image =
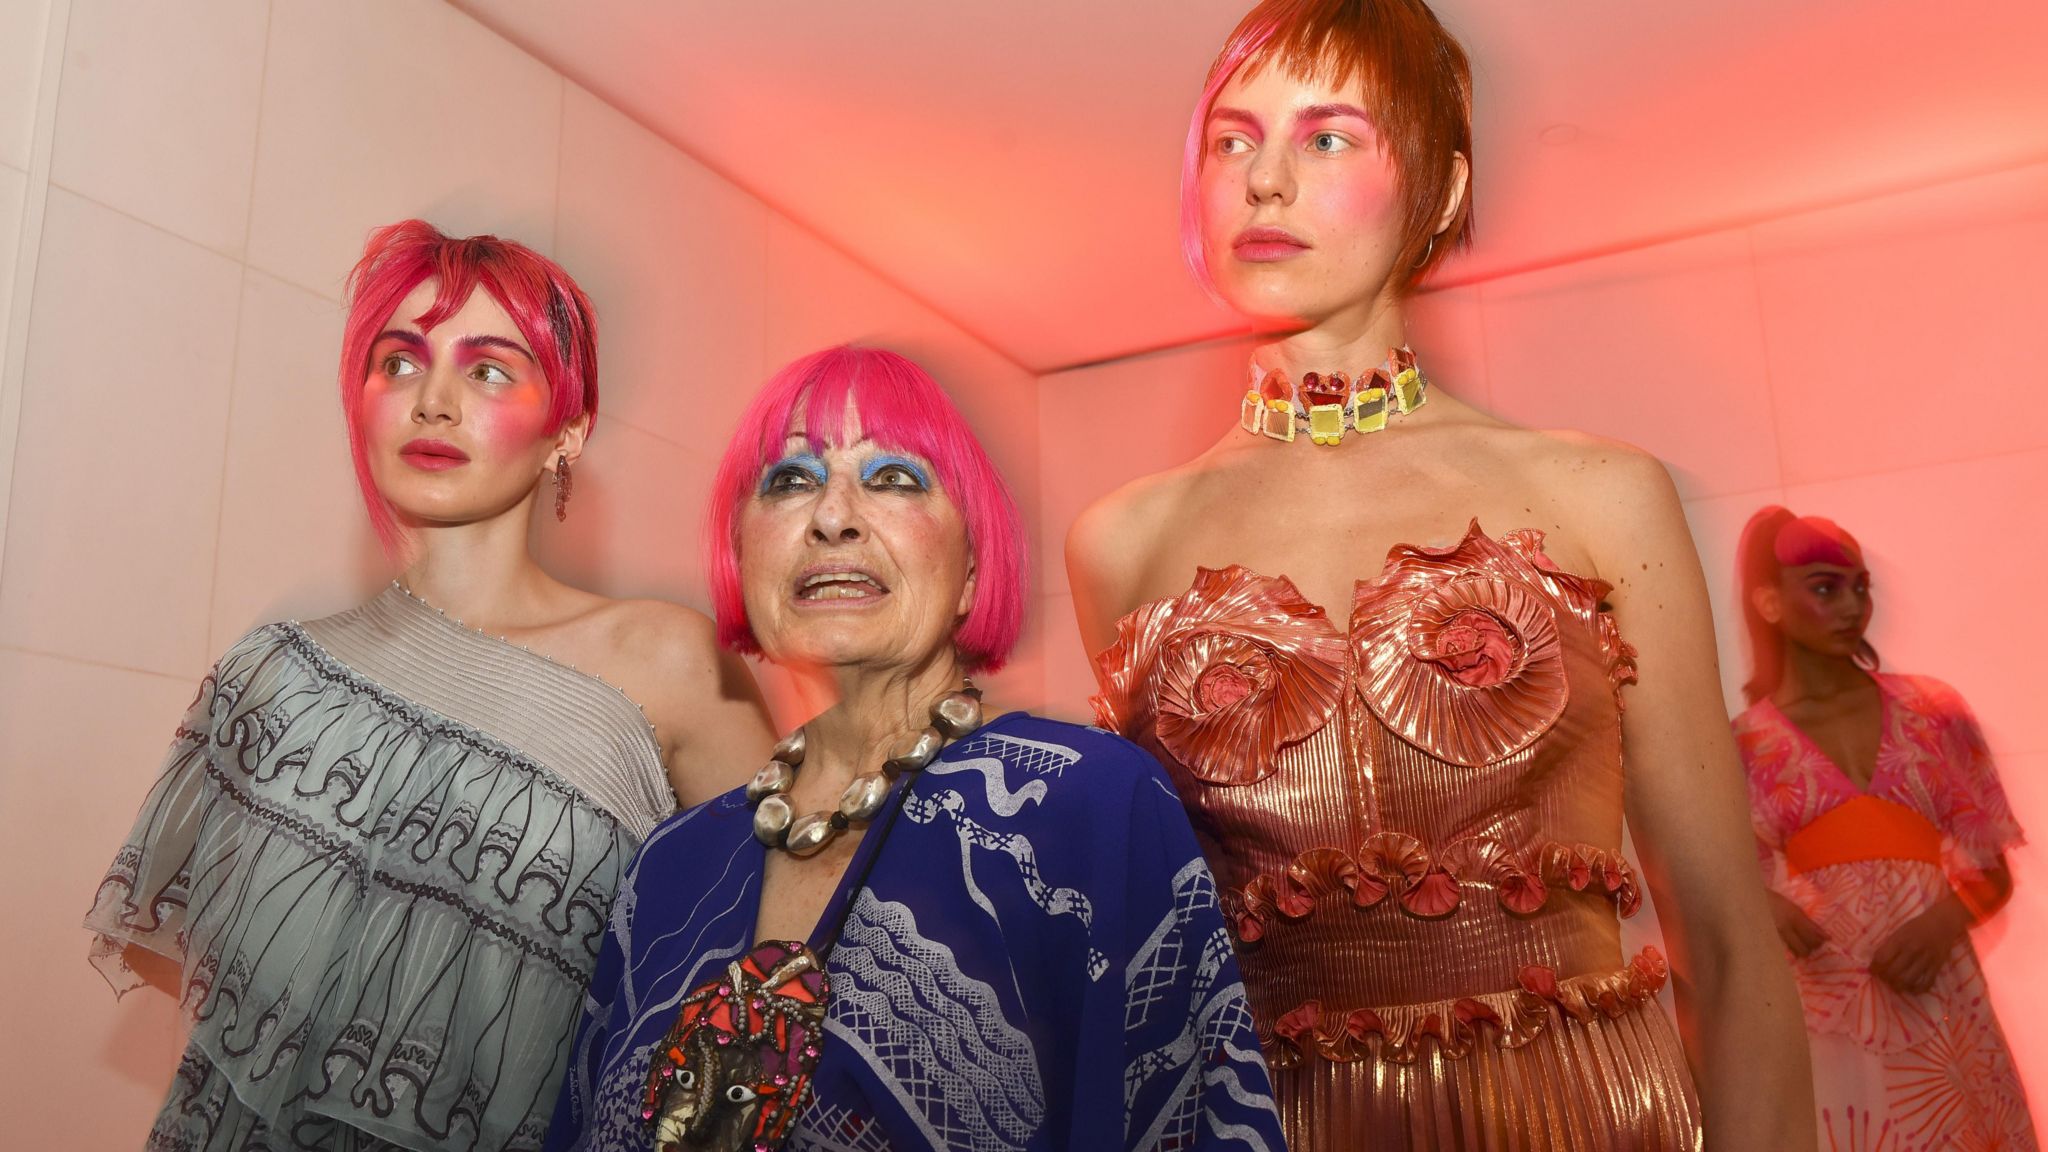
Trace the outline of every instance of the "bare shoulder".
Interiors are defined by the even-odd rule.
[[[1170,514],[1184,487],[1184,467],[1143,476],[1100,497],[1083,510],[1070,527],[1065,544],[1066,561],[1071,579],[1102,590],[1113,600],[1116,589],[1136,582],[1143,560],[1153,552],[1159,530],[1171,519]]]
[[[715,624],[707,615],[686,606],[656,599],[609,600],[594,614],[599,628],[622,661],[637,671],[701,687],[715,685],[720,658]]]
[[[1673,547],[1691,555],[1691,541],[1676,487],[1666,465],[1650,452],[1621,441],[1582,432],[1516,429],[1509,433],[1518,468],[1584,548],[1602,575],[1615,574],[1624,567],[1637,568],[1648,559],[1667,558]]]

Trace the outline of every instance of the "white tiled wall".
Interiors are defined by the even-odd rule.
[[[559,75],[439,0],[385,0],[340,4],[316,0],[273,0],[264,65],[248,243],[250,264],[322,295],[336,295],[370,228],[415,214],[455,234],[493,232],[553,252],[564,81]]]
[[[225,0],[203,4],[72,3],[61,77],[51,179],[55,184],[232,258],[240,258],[247,229],[269,6],[266,0]]]
[[[565,577],[610,594],[668,596],[704,607],[696,544],[710,467],[740,408],[773,366],[832,341],[862,337],[904,350],[930,367],[986,436],[1029,510],[1037,507],[1039,450],[1035,380],[964,332],[439,0],[232,0],[199,6],[70,0],[47,180],[31,183],[44,0],[0,0],[0,318],[5,318],[24,203],[46,188],[0,585],[0,871],[21,881],[0,966],[13,997],[8,1035],[43,1039],[0,1045],[0,1143],[10,1147],[136,1147],[163,1092],[182,1042],[175,1012],[156,993],[138,992],[117,1005],[85,962],[79,918],[144,793],[199,674],[231,640],[266,620],[323,614],[354,603],[389,575],[357,500],[334,384],[343,279],[370,227],[418,214],[455,233],[494,231],[556,256],[586,285],[600,310],[602,406],[565,524],[539,519],[533,529],[542,559]],[[1005,705],[1033,707],[1044,677],[1036,630],[992,690]]]
[[[11,0],[0,7],[0,165],[26,173],[30,165],[36,99],[40,81],[48,8],[48,0]]]
[[[31,323],[4,572],[0,572],[0,644],[143,671],[196,677],[210,661],[205,610],[209,600],[242,267],[234,261],[100,204],[53,187],[45,220]]]

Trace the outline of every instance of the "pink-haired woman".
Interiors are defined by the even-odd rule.
[[[632,867],[606,939],[547,1148],[580,1150],[717,1149],[1149,1149],[1280,1150],[1280,1132],[1212,881],[1173,791],[1151,756],[1107,733],[1013,712],[987,719],[969,675],[999,668],[1019,634],[1025,590],[1021,524],[1004,483],[945,394],[915,364],[888,352],[839,347],[796,361],[774,377],[743,416],[718,473],[706,546],[722,638],[790,670],[818,710],[752,782],[657,827]]]
[[[1220,298],[1275,335],[1253,352],[1250,388],[1215,418],[1222,436],[1197,458],[1113,492],[1076,521],[1067,553],[1083,638],[1097,657],[1102,722],[1156,752],[1174,773],[1223,887],[1294,1152],[1363,1148],[1692,1149],[1792,1150],[1811,1143],[1802,1043],[1789,972],[1773,943],[1761,885],[1728,866],[1748,845],[1739,773],[1722,714],[1705,588],[1681,508],[1663,466],[1637,449],[1575,433],[1516,428],[1432,388],[1405,337],[1406,303],[1428,270],[1462,242],[1468,219],[1471,78],[1463,51],[1422,0],[1266,0],[1244,18],[1215,61],[1189,127],[1183,182],[1183,246]],[[1683,1044],[1657,1002],[1668,971],[1657,949],[1624,956],[1618,921],[1638,907],[1646,878],[1672,946]],[[1625,806],[1644,876],[1621,853]]]
[[[1753,665],[1744,689],[1750,705],[1733,723],[1748,775],[1753,829],[1780,937],[1791,954],[1811,1043],[1816,1102],[1825,1152],[1933,1152],[1957,1148],[2027,1152],[2039,1148],[2025,1094],[1968,934],[2007,902],[2013,885],[2004,854],[2024,841],[1978,724],[1958,692],[1934,678],[1883,673],[1866,635],[1873,609],[1870,575],[1857,539],[1833,522],[1772,505],[1753,515],[1741,539],[1738,576]]]
[[[770,745],[766,716],[744,668],[718,652],[709,620],[668,603],[608,600],[551,579],[527,551],[531,511],[550,488],[561,516],[597,409],[595,314],[562,268],[521,245],[487,236],[453,239],[416,220],[376,231],[352,275],[339,381],[355,465],[374,525],[404,569],[385,591],[348,613],[258,628],[227,651],[206,679],[88,917],[95,962],[121,992],[145,981],[167,985],[193,1014],[191,1039],[148,1146],[169,1149],[534,1149],[542,1136],[602,927],[628,860],[643,837],[678,807],[721,792]]]

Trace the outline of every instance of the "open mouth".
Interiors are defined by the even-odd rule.
[[[851,601],[877,598],[888,594],[889,589],[872,574],[858,569],[832,569],[809,572],[799,580],[795,593],[796,600],[810,602]]]

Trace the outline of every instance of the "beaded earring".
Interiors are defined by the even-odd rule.
[[[558,522],[566,521],[566,509],[572,494],[573,481],[568,460],[565,454],[558,453],[557,466],[553,473],[555,489],[555,512]]]

